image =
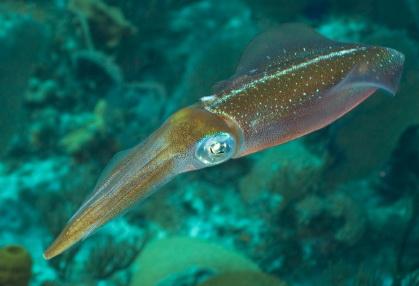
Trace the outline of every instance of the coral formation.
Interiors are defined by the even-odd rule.
[[[82,151],[87,149],[93,145],[96,140],[100,140],[104,135],[106,131],[106,126],[104,118],[105,112],[106,112],[107,104],[105,101],[99,101],[96,106],[92,118],[87,117],[84,121],[80,122],[80,127],[75,129],[71,131],[61,139],[59,143],[66,153],[71,154],[76,154]]]
[[[0,249],[0,285],[7,286],[28,286],[32,275],[32,259],[30,255],[27,250],[20,246],[14,245],[10,245]]]
[[[135,263],[136,272],[131,285],[135,286],[139,285],[150,286],[158,285],[171,276],[191,268],[196,268],[207,269],[216,273],[220,273],[240,271],[253,271],[258,270],[257,265],[239,254],[212,243],[185,237],[174,237],[155,241],[148,245],[143,251]],[[159,263],[159,267],[155,267],[156,261]]]
[[[130,266],[142,249],[143,243],[134,242],[117,241],[112,237],[107,237],[102,240],[102,242],[93,246],[89,258],[86,262],[85,268],[91,275],[93,279],[100,280],[104,280],[111,277],[116,273]]]
[[[278,192],[286,202],[288,199],[287,194],[294,196],[305,191],[304,189],[315,184],[314,180],[319,176],[324,166],[324,159],[306,149],[300,140],[270,149],[260,154],[253,155],[257,160],[252,169],[247,175],[242,177],[239,181],[240,191],[244,198],[251,201],[259,197],[264,193],[273,193]]]
[[[313,195],[306,197],[296,205],[297,218],[300,230],[299,231],[305,236],[312,234],[318,235],[322,232],[334,231],[334,233],[325,234],[328,237],[333,238],[338,241],[350,245],[354,244],[363,236],[366,226],[365,215],[353,200],[341,193],[330,195],[325,198],[320,198]],[[333,221],[340,222],[341,226],[335,226]]]

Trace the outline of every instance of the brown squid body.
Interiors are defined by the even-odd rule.
[[[258,36],[247,48],[233,77],[218,85],[214,95],[202,98],[200,103],[178,111],[147,139],[137,146],[116,156],[106,169],[97,184],[93,193],[70,220],[60,235],[46,251],[44,255],[48,259],[56,256],[106,222],[148,195],[178,174],[218,164],[232,158],[237,158],[288,141],[326,126],[352,109],[379,88],[394,94],[398,87],[405,57],[399,52],[389,48],[339,43],[327,39],[302,24],[287,24]]]

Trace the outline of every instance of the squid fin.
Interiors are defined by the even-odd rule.
[[[217,93],[234,88],[244,83],[255,75],[265,72],[274,67],[279,69],[282,65],[286,65],[290,62],[301,60],[324,53],[331,49],[350,47],[354,47],[357,45],[341,43],[328,39],[320,34],[310,27],[304,24],[294,23],[288,23],[272,28],[256,37],[248,46],[245,50],[241,58],[234,75],[227,80],[222,81],[213,86],[213,90]]]
[[[244,52],[236,71],[235,76],[257,72],[261,72],[265,70],[270,66],[305,58],[311,55],[317,55],[332,48],[350,46],[349,44],[340,43],[329,39],[323,36],[310,27],[304,24],[294,23],[288,23],[271,29],[257,36],[249,45]]]
[[[404,60],[404,55],[396,50],[389,48],[379,48],[369,47],[372,49],[377,49],[376,56],[364,63],[357,65],[346,77],[342,82],[338,84],[335,88],[348,88],[355,89],[359,88],[372,89],[381,89],[393,95],[395,95],[399,87],[400,80],[402,75]]]

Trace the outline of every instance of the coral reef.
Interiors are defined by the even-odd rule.
[[[363,0],[341,1],[205,0],[68,0],[40,1],[6,0],[0,3],[0,105],[3,109],[0,116],[0,245],[22,245],[25,250],[14,246],[0,248],[0,285],[20,285],[18,281],[4,280],[14,266],[9,261],[23,263],[11,273],[20,276],[23,285],[179,286],[236,285],[416,285],[418,280],[419,146],[418,132],[419,88],[419,11],[417,1]],[[402,51],[407,57],[399,93],[393,98],[380,92],[333,125],[299,140],[212,168],[179,177],[145,202],[56,259],[46,262],[41,252],[67,221],[93,187],[107,161],[118,151],[132,147],[158,127],[171,112],[213,93],[217,82],[227,79],[233,74],[244,46],[259,32],[286,21],[309,23],[322,33],[337,40],[387,46]]]

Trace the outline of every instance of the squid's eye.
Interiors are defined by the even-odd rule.
[[[198,142],[195,153],[195,157],[205,165],[213,165],[221,163],[231,158],[234,154],[236,146],[235,140],[229,133],[221,132],[212,135],[204,138]]]

